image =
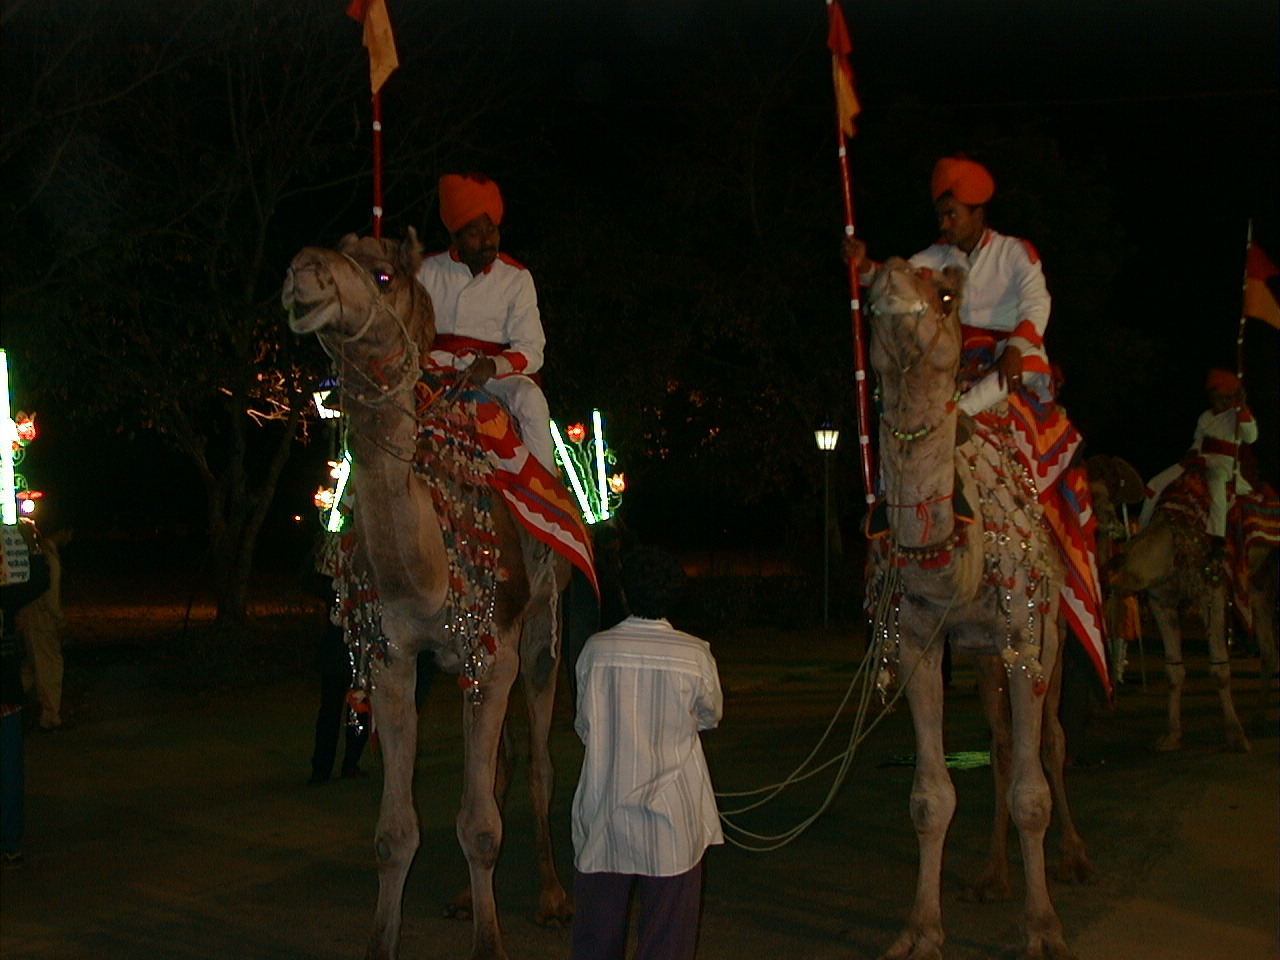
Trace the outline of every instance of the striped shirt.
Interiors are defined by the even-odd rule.
[[[583,767],[573,802],[572,827],[576,869],[585,873],[606,872],[661,877],[683,874],[698,864],[709,845],[724,843],[715,799],[698,731],[715,728],[722,716],[723,700],[716,664],[706,641],[674,629],[668,621],[633,617],[590,638],[577,662],[578,700],[575,727],[585,746]]]

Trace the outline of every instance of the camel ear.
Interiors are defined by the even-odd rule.
[[[359,242],[359,238],[357,234],[353,233],[348,233],[339,241],[338,248],[339,252],[346,253],[350,252]]]
[[[967,281],[967,271],[957,266],[951,265],[944,268],[942,272],[948,283],[954,295],[958,297],[962,294]]]
[[[400,256],[402,263],[408,266],[411,272],[415,272],[423,259],[424,253],[422,245],[414,227],[408,226],[406,236],[400,247]]]

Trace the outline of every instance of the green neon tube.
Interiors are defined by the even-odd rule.
[[[609,519],[610,513],[608,506],[608,488],[605,470],[605,451],[602,418],[599,410],[593,410],[592,417],[595,442],[595,454],[600,520]]]
[[[0,349],[0,394],[3,404],[3,416],[0,420],[0,502],[0,520],[7,525],[15,525],[18,521],[13,451],[13,444],[17,437],[16,426],[12,418],[9,387],[7,351]]]
[[[344,451],[342,459],[338,465],[333,503],[326,526],[328,532],[339,532],[343,524],[343,517],[340,510],[340,506],[351,470],[351,456],[349,451]]]
[[[585,522],[590,525],[597,522],[597,517],[591,507],[588,495],[556,422],[551,419],[550,426],[558,458],[570,482],[584,515]]]

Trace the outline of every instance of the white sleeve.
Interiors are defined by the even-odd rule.
[[[1051,299],[1044,277],[1042,265],[1038,260],[1033,262],[1025,244],[1019,240],[1016,247],[1015,280],[1017,291],[1019,327],[1009,339],[1008,344],[1018,347],[1023,356],[1032,353],[1044,355],[1043,342],[1051,311]],[[1034,340],[1022,325],[1030,323],[1035,332]]]
[[[702,686],[695,705],[695,712],[698,719],[698,730],[703,731],[713,729],[717,726],[723,715],[723,696],[715,660],[708,655],[708,664],[703,668]]]
[[[541,322],[535,286],[531,274],[521,270],[508,311],[506,327],[508,348],[495,359],[499,375],[514,373],[532,374],[540,370],[544,362],[545,336]],[[505,369],[500,361],[507,361]]]

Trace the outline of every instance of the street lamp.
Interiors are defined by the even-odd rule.
[[[829,421],[814,431],[815,442],[822,453],[824,466],[824,507],[823,568],[823,625],[825,630],[829,624],[830,512],[830,466],[831,454],[836,448],[839,438],[839,432]]]

